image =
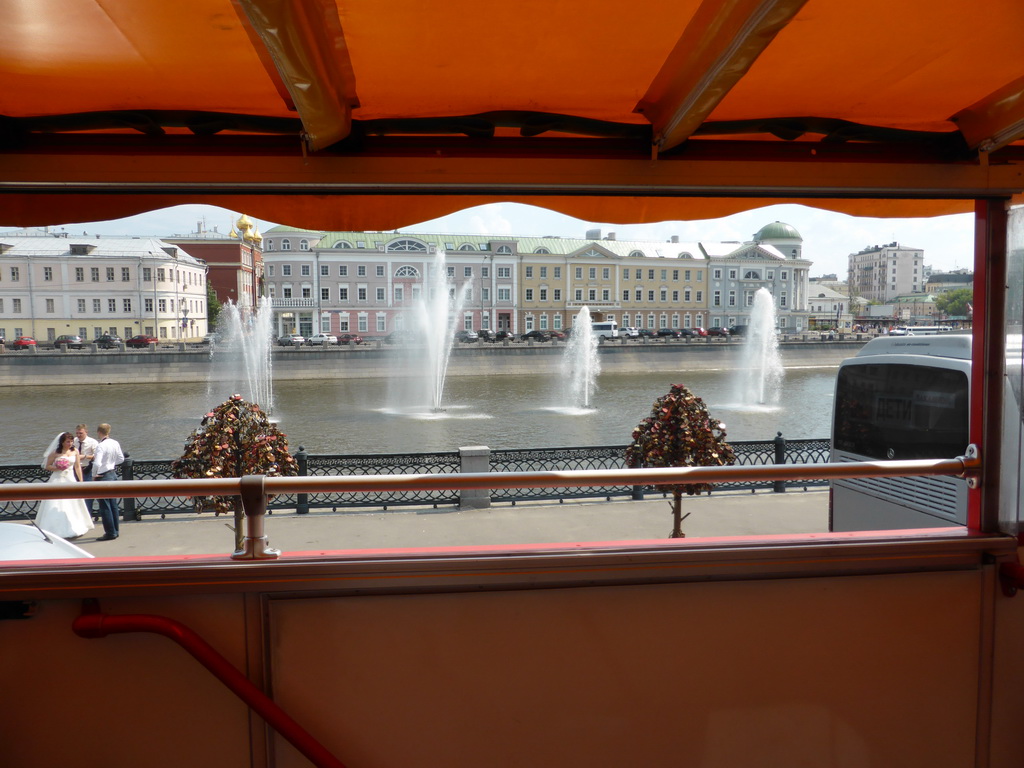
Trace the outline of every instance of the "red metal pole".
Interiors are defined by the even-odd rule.
[[[343,764],[310,734],[197,634],[186,626],[170,618],[154,615],[107,615],[98,613],[84,613],[75,619],[72,626],[74,632],[83,638],[101,638],[111,634],[138,632],[160,634],[172,640],[189,653],[306,757],[318,768],[346,768]]]

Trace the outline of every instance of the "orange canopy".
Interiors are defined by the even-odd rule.
[[[457,0],[180,0],[169,4],[127,0],[0,0],[6,31],[0,62],[0,221],[26,225],[111,218],[183,202],[208,202],[277,221],[327,229],[390,229],[486,202],[511,201],[541,205],[590,220],[624,223],[719,216],[773,202],[797,201],[858,215],[916,216],[971,210],[972,198],[1020,195],[1024,186],[1024,4],[1017,0],[703,0],[681,0],[644,6],[621,0],[523,0],[510,4]]]

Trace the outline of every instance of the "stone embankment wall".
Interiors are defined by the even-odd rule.
[[[206,381],[214,361],[206,349],[185,350],[159,349],[154,351],[8,352],[0,353],[0,386],[25,386]],[[420,375],[424,363],[415,350],[368,345],[352,349],[347,347],[274,349],[272,366],[275,382],[304,379],[399,377]],[[741,367],[743,356],[742,341],[705,343],[699,342],[604,344],[599,351],[603,372],[630,373],[710,370]],[[564,346],[516,343],[508,346],[487,344],[467,345],[452,350],[447,376],[528,374],[556,372],[561,366]],[[855,354],[865,341],[831,341],[784,342],[779,346],[785,368],[837,366],[842,360]]]

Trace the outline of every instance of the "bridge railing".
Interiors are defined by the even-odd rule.
[[[522,472],[624,469],[625,446],[609,446],[498,450],[477,446],[450,452],[411,454],[341,455],[309,454],[301,446],[295,455],[300,476],[443,474],[466,472]],[[269,500],[269,511],[288,509],[304,514],[313,510],[378,509],[406,506],[456,506],[485,507],[492,503],[589,498],[644,498],[644,493],[664,493],[652,487],[616,485],[591,487],[505,488],[487,491],[431,490],[403,490],[280,494]],[[828,439],[785,440],[780,433],[772,440],[731,442],[737,457],[736,465],[827,463],[831,446]],[[146,515],[182,514],[203,511],[199,500],[183,496],[156,496],[139,498],[124,497],[121,505],[124,519],[140,519]],[[129,456],[119,468],[121,480],[163,480],[172,478],[170,460],[135,460]],[[715,484],[713,491],[766,489],[781,492],[793,487],[825,486],[828,480],[809,480],[732,482]],[[0,483],[45,483],[50,474],[36,465],[0,465]],[[0,501],[0,520],[34,516],[37,501]]]

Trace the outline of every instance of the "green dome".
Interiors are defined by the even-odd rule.
[[[790,225],[779,221],[776,221],[765,226],[754,235],[753,239],[760,242],[783,239],[784,240],[791,240],[793,239],[802,241],[802,238],[796,229]]]

